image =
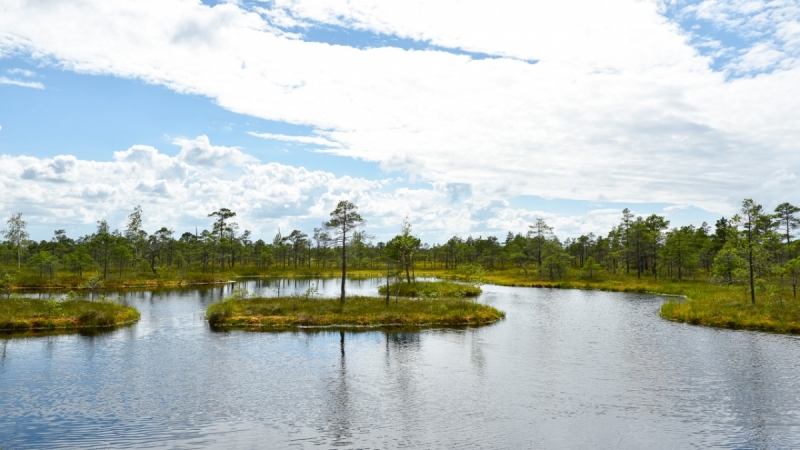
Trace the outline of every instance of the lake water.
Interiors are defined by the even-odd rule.
[[[351,448],[690,448],[800,448],[800,341],[797,337],[703,328],[667,322],[656,316],[664,297],[631,294],[486,286],[479,300],[507,312],[506,320],[486,327],[408,332],[372,330],[359,332],[317,331],[274,332],[212,331],[202,317],[204,309],[231,292],[233,286],[129,292],[122,296],[143,313],[139,324],[94,336],[66,335],[46,337],[0,339],[0,446],[5,450],[37,448],[230,448],[237,449],[334,447]],[[269,295],[303,293],[309,281],[243,281],[249,291]],[[374,294],[380,280],[352,280],[350,293]],[[319,281],[319,291],[335,296],[340,280]]]

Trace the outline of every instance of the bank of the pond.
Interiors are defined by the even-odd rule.
[[[409,283],[405,281],[401,281],[389,284],[388,289],[386,285],[379,287],[379,294],[386,295],[388,290],[389,295],[393,296],[423,298],[451,298],[474,297],[479,296],[482,292],[480,287],[474,285],[444,281],[413,281]]]
[[[578,277],[568,277],[558,280],[547,280],[510,271],[496,271],[485,274],[486,282],[499,285],[523,287],[592,290],[637,293],[647,293],[679,296],[683,298],[664,302],[658,314],[666,320],[720,328],[739,329],[780,333],[800,333],[800,301],[794,297],[789,289],[778,290],[770,294],[759,292],[755,306],[751,304],[747,286],[740,284],[718,284],[703,280],[688,280],[656,279],[646,276],[641,278],[624,274],[610,274],[603,272],[594,278]]]
[[[60,273],[51,278],[29,270],[13,271],[8,288],[12,291],[31,289],[76,290],[87,290],[145,288],[180,287],[228,283],[241,278],[263,278],[267,279],[282,278],[341,278],[341,270],[334,267],[318,268],[311,268],[288,269],[272,268],[264,270],[254,270],[250,268],[237,268],[212,274],[192,272],[184,273],[174,270],[163,270],[156,275],[146,274],[119,277],[112,274],[105,278],[99,272],[87,272],[82,275]],[[348,278],[385,278],[385,271],[369,269],[348,269]],[[431,273],[445,273],[441,269]]]
[[[424,299],[414,300],[405,298],[391,299],[387,305],[385,298],[375,297],[355,296],[347,298],[343,307],[338,298],[315,298],[293,297],[257,298],[240,300],[230,299],[211,305],[206,313],[209,323],[216,327],[248,328],[254,327],[311,327],[418,326],[441,325],[475,325],[492,323],[504,318],[504,313],[490,306],[466,300],[452,299]]]
[[[727,286],[712,283],[705,279],[691,280],[654,279],[650,274],[638,278],[635,274],[611,273],[601,270],[588,277],[578,271],[571,270],[563,277],[551,280],[532,271],[525,272],[515,268],[486,270],[482,275],[483,282],[502,286],[589,290],[676,295],[686,297],[685,301],[665,302],[660,314],[664,319],[708,326],[766,331],[781,333],[800,333],[800,304],[785,287],[769,297],[763,293],[758,294],[756,306],[751,305],[744,285]],[[177,287],[208,284],[224,284],[236,279],[249,278],[275,279],[280,278],[336,278],[342,275],[337,267],[314,267],[278,268],[274,266],[265,270],[238,267],[213,274],[192,273],[182,274],[176,270],[162,272],[152,279],[141,277],[99,280],[96,273],[74,276],[56,276],[53,281],[30,274],[17,276],[12,288],[92,289],[116,289]],[[464,280],[465,276],[460,267],[451,269],[417,267],[414,274],[418,277],[434,277]],[[379,269],[348,269],[348,278],[383,278],[387,274]],[[399,292],[390,286],[390,295],[423,297],[426,291],[414,288]],[[455,294],[445,293],[440,298]],[[398,281],[397,273],[391,277]],[[401,286],[399,282],[392,286]]]
[[[195,286],[203,285],[228,283],[236,275],[226,276],[202,276],[187,278],[173,278],[169,277],[159,278],[139,278],[107,279],[87,277],[60,277],[52,280],[46,279],[24,278],[15,282],[10,286],[10,290],[26,290],[30,289],[45,290],[77,290],[84,291],[110,289],[151,288]]]
[[[780,333],[800,333],[800,305],[797,301],[785,302],[765,299],[753,305],[747,300],[743,300],[727,297],[695,299],[691,298],[681,302],[669,301],[663,304],[659,314],[662,318],[673,321],[721,328],[740,329]]]
[[[77,299],[62,301],[55,299],[43,300],[20,297],[13,297],[0,300],[0,332],[22,332],[34,330],[80,330],[96,328],[109,328],[134,323],[139,320],[140,314],[135,308],[108,301],[90,301]]]

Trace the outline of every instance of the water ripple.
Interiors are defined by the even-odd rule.
[[[127,292],[122,297],[143,312],[140,324],[95,336],[66,335],[0,340],[0,445],[3,449],[194,448],[301,448],[322,446],[340,448],[536,448],[787,448],[800,446],[800,370],[800,343],[796,337],[740,331],[717,330],[666,322],[656,316],[663,299],[658,296],[486,286],[481,300],[507,312],[506,320],[484,328],[408,331],[211,332],[201,314],[207,306],[230,293],[234,286]],[[338,280],[264,280],[241,283],[250,291],[264,295],[303,293],[314,282],[325,295],[336,295]],[[381,280],[356,280],[350,283],[352,293],[373,293]]]

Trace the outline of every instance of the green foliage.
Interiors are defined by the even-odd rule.
[[[396,260],[404,267],[406,275],[407,283],[411,283],[410,269],[413,259],[421,244],[421,239],[411,235],[411,225],[407,218],[404,221],[401,234],[394,237],[386,244],[386,252],[389,258]]]
[[[80,285],[79,288],[84,289],[88,289],[92,291],[103,288],[103,282],[99,274],[96,273],[89,276],[85,281],[85,282]]]
[[[303,298],[307,300],[311,298],[315,297],[319,294],[318,285],[319,284],[313,284],[315,285],[310,285],[303,294]]]
[[[717,254],[714,260],[714,267],[713,271],[714,275],[718,277],[728,284],[733,283],[738,278],[744,278],[746,275],[746,270],[747,262],[740,256],[740,251],[733,242],[727,242]]]
[[[16,281],[16,278],[11,271],[7,270],[0,270],[0,292],[5,293],[3,294],[9,295],[11,290],[13,286]]]
[[[593,257],[589,256],[583,266],[583,274],[593,279],[594,275],[603,267],[601,265],[597,264]]]
[[[486,273],[483,267],[479,265],[475,264],[468,264],[460,267],[459,272],[465,281],[472,286],[478,287],[486,283]]]

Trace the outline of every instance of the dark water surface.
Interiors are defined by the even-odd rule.
[[[94,336],[68,335],[0,340],[0,445],[5,450],[36,448],[245,448],[357,447],[362,448],[682,448],[693,447],[766,448],[800,448],[800,341],[796,337],[737,331],[717,330],[665,322],[656,315],[663,297],[631,294],[486,286],[480,300],[507,312],[505,321],[482,328],[404,332],[369,331],[344,333],[344,344],[339,332],[213,332],[203,318],[204,308],[231,292],[231,286],[131,292],[123,297],[143,313],[138,325]],[[251,292],[276,295],[278,282],[251,281],[244,283]],[[351,293],[374,294],[379,280],[352,281]],[[281,294],[306,291],[309,281],[281,281]],[[320,292],[335,294],[338,280],[319,282]]]

